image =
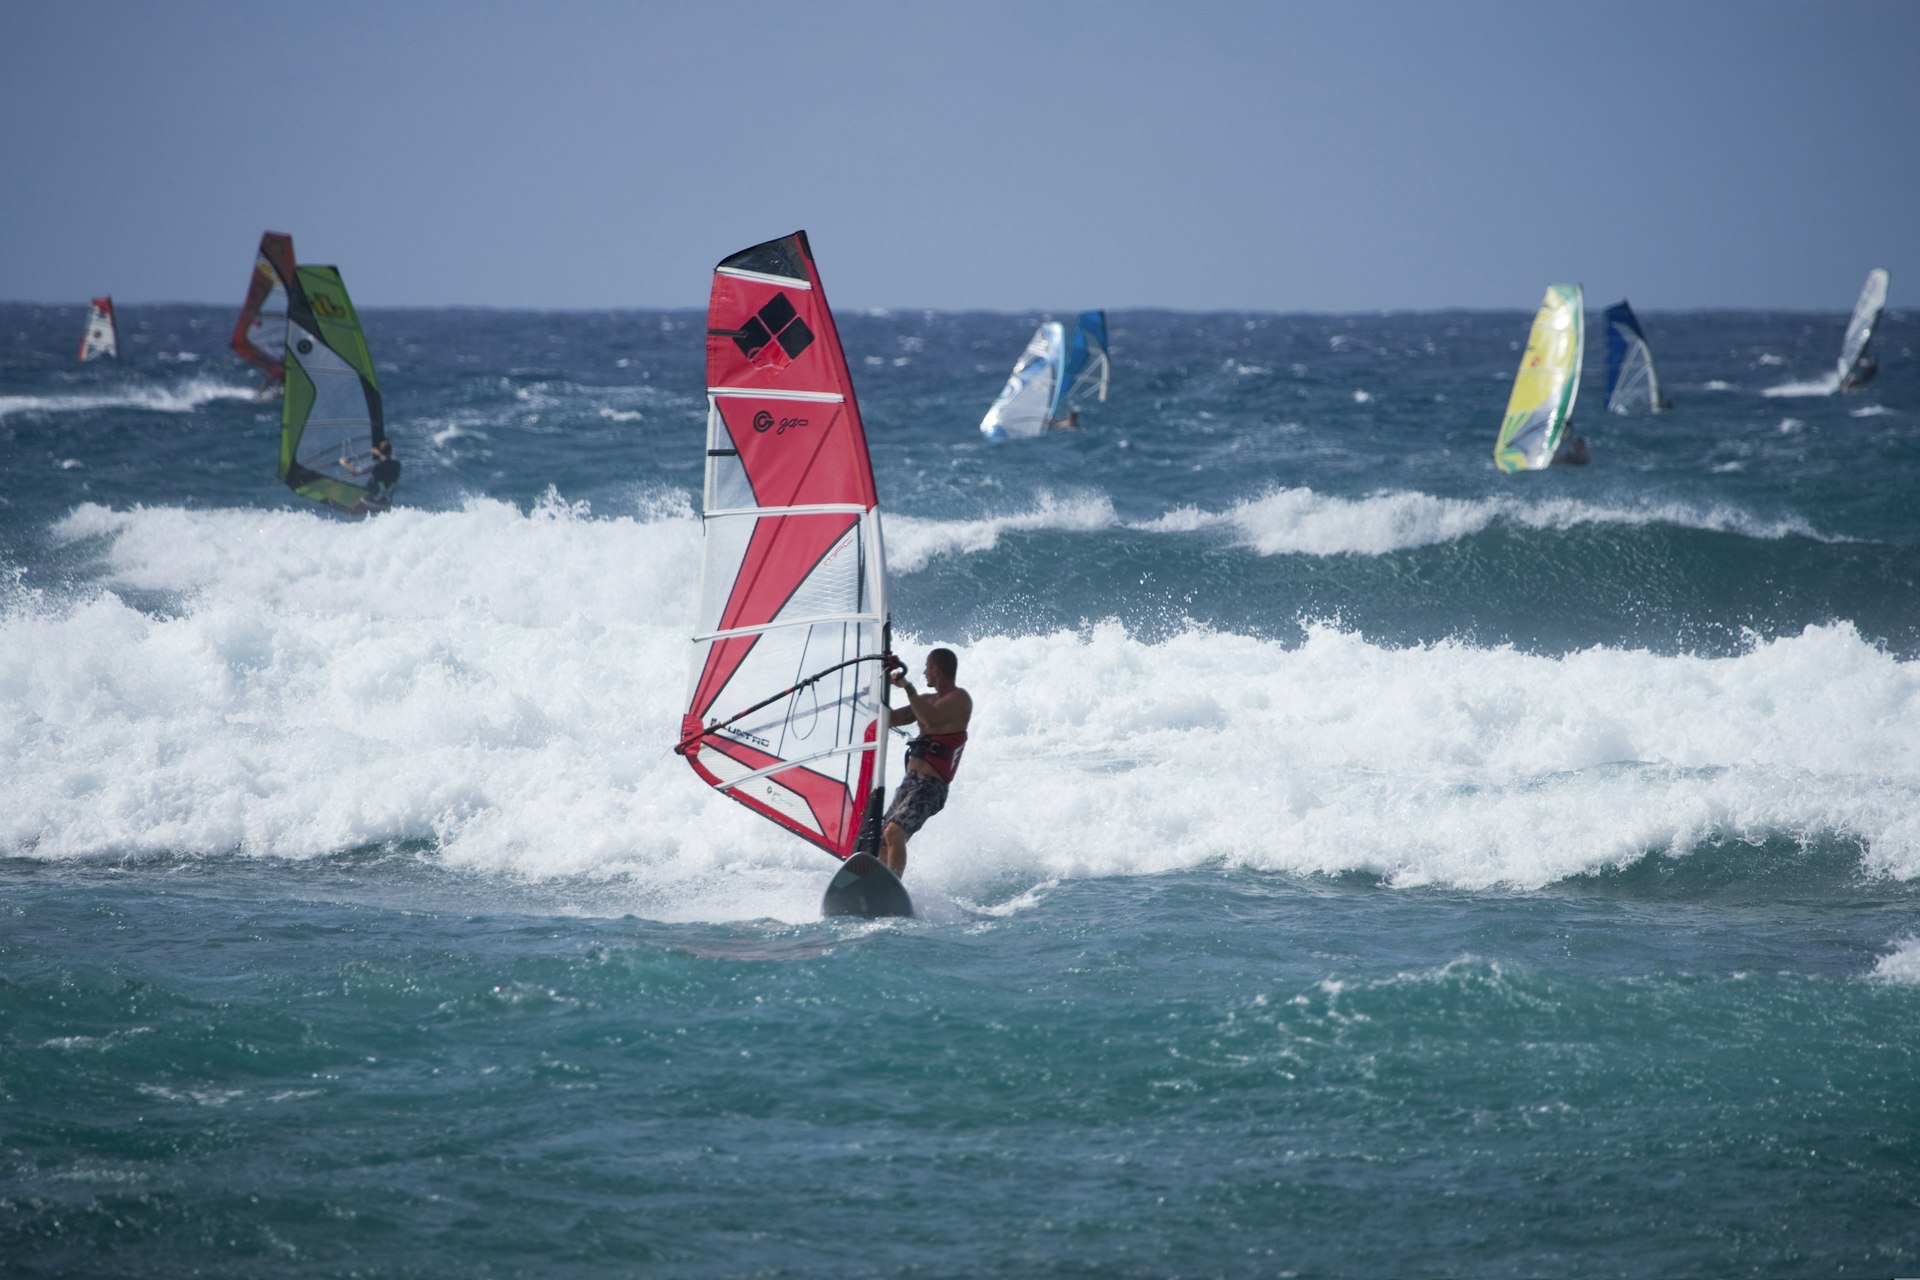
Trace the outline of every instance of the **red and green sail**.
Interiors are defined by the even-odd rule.
[[[373,446],[385,439],[384,415],[373,363],[358,317],[337,267],[301,266],[290,279],[284,355],[285,388],[278,476],[301,496],[356,514],[366,496]]]

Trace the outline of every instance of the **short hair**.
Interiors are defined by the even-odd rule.
[[[948,680],[957,676],[957,655],[950,649],[942,647],[934,649],[928,654],[928,661],[939,669]]]

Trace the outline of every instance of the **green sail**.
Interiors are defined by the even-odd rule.
[[[337,267],[305,265],[298,267],[289,293],[279,477],[300,495],[355,515],[363,512],[369,477],[372,451],[385,435],[381,398],[371,357],[356,313]]]

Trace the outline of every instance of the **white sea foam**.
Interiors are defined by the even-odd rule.
[[[1224,512],[1210,513],[1187,507],[1132,527],[1152,532],[1189,532],[1222,527],[1238,533],[1240,542],[1263,555],[1381,554],[1457,540],[1502,522],[1530,528],[1563,530],[1589,524],[1632,525],[1667,524],[1772,539],[1790,536],[1823,537],[1802,520],[1761,520],[1727,506],[1699,507],[1671,502],[1624,507],[1561,498],[1533,503],[1516,498],[1468,499],[1439,498],[1415,492],[1382,492],[1356,499],[1323,495],[1306,488],[1284,488],[1239,503]]]
[[[1865,418],[1883,416],[1897,415],[1898,411],[1885,405],[1873,404],[1849,410],[1849,416],[1855,418]]]
[[[39,858],[248,855],[307,858],[389,841],[426,841],[443,863],[510,879],[576,876],[597,887],[581,909],[671,919],[814,918],[825,864],[820,854],[706,790],[669,748],[678,732],[697,575],[698,522],[679,493],[660,493],[619,514],[550,499],[530,512],[488,499],[443,514],[404,509],[360,525],[305,512],[78,508],[57,530],[75,550],[96,549],[111,589],[60,599],[16,589],[0,603],[0,852]],[[985,637],[962,647],[962,679],[977,697],[973,744],[948,810],[914,842],[911,883],[925,906],[958,901],[996,907],[1071,877],[1147,874],[1217,861],[1288,872],[1370,871],[1400,885],[1537,886],[1663,851],[1682,858],[1702,843],[1834,835],[1859,841],[1870,873],[1920,877],[1920,663],[1893,659],[1842,622],[1713,659],[1600,648],[1555,658],[1453,642],[1392,649],[1336,627],[1315,626],[1298,645],[1198,630],[1149,644],[1111,623],[1083,631]],[[954,637],[901,633],[896,642],[909,655]],[[116,594],[135,587],[170,604],[142,612]]]
[[[1892,952],[1881,957],[1871,975],[1875,979],[1906,985],[1920,985],[1920,938],[1908,937],[1897,941]]]
[[[1059,529],[1086,532],[1115,527],[1119,522],[1109,498],[1098,495],[1059,496],[1043,492],[1030,510],[1010,515],[958,521],[943,521],[893,514],[882,517],[889,568],[901,573],[923,569],[932,558],[942,555],[978,553],[992,550],[1005,532]]]
[[[254,400],[257,389],[251,386],[238,386],[212,378],[196,377],[174,386],[134,386],[93,391],[45,395],[0,395],[0,418],[26,413],[69,413],[122,408],[174,414],[192,412],[211,402],[221,400]]]
[[[1790,398],[1825,396],[1834,394],[1838,388],[1840,375],[1837,370],[1818,379],[1786,383],[1763,389],[1762,394],[1767,397]]]

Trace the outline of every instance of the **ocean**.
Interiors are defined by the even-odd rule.
[[[976,428],[1040,314],[841,312],[881,493],[897,649],[916,671],[931,645],[955,647],[977,714],[951,803],[911,844],[914,921],[820,920],[832,860],[706,790],[675,754],[696,604],[704,408],[702,312],[366,311],[402,483],[391,515],[347,522],[295,498],[274,478],[279,416],[226,348],[232,307],[123,305],[120,361],[74,362],[85,307],[5,304],[0,315],[0,1262],[7,1276],[598,1277],[1888,1276],[1920,1272],[1920,325],[1890,312],[1874,384],[1829,396],[1844,313],[1643,312],[1672,412],[1607,415],[1597,311],[1577,416],[1593,465],[1504,477],[1490,456],[1532,311],[1327,315],[1111,312],[1113,390],[1075,433],[991,446]]]

